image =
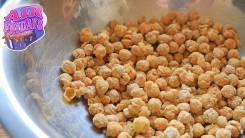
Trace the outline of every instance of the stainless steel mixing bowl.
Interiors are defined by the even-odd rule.
[[[39,3],[42,7],[47,16],[47,24],[45,28],[45,36],[26,50],[21,52],[11,51],[1,42],[0,53],[0,119],[4,126],[12,137],[22,137],[27,138],[42,137],[104,137],[104,130],[100,130],[94,127],[91,122],[92,118],[87,112],[88,107],[85,100],[77,100],[70,103],[65,103],[62,90],[58,79],[61,72],[60,66],[65,59],[72,59],[71,52],[77,47],[79,47],[78,34],[79,30],[84,27],[90,27],[94,34],[105,27],[111,19],[117,19],[122,22],[131,19],[135,20],[144,15],[149,19],[153,16],[159,17],[171,10],[175,10],[181,12],[186,12],[189,10],[195,10],[199,11],[201,16],[209,16],[216,22],[220,22],[224,24],[231,24],[237,32],[242,44],[245,44],[245,0],[82,0],[33,0],[29,1],[23,0],[18,3]],[[245,46],[240,49],[241,55],[245,55]]]

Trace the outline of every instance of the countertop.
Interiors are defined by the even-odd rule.
[[[0,138],[10,138],[10,137],[6,131],[2,126],[0,122]]]

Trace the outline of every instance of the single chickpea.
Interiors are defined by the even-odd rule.
[[[150,126],[150,121],[145,117],[141,116],[139,117],[134,119],[133,124],[133,128],[136,133],[146,133],[148,130]]]
[[[109,87],[109,83],[103,79],[98,79],[96,82],[96,89],[98,94],[101,95],[105,94],[106,90],[107,91]]]
[[[93,124],[98,128],[105,128],[106,127],[108,123],[108,119],[107,118],[104,114],[100,113],[96,114],[93,118]]]
[[[241,66],[241,64],[240,60],[235,58],[232,58],[228,60],[228,64],[236,68]]]
[[[233,114],[233,119],[237,121],[240,121],[243,116],[244,118],[245,114],[245,107],[243,106],[238,106],[234,109]]]
[[[245,56],[242,56],[240,59],[241,67],[245,68]]]
[[[184,35],[181,33],[176,33],[173,38],[173,39],[177,44],[181,45],[185,42],[186,38],[185,35]]]
[[[146,41],[151,44],[155,44],[158,40],[159,32],[154,30],[152,31],[147,33],[145,36]]]
[[[123,85],[127,85],[130,80],[130,76],[126,73],[123,73],[120,79],[119,80],[120,84]]]
[[[243,100],[245,97],[245,87],[239,87],[237,90],[237,96],[241,97]]]
[[[162,34],[158,36],[158,42],[161,44],[166,43],[167,44],[172,40],[172,36],[170,35],[164,34]]]
[[[76,59],[79,58],[84,58],[85,57],[85,53],[83,49],[82,48],[79,48],[75,49],[72,53],[75,59],[76,57]]]
[[[183,14],[185,13],[179,13],[181,14],[177,14],[176,19],[175,19],[178,24],[183,25],[188,21],[188,19],[187,15]]]
[[[151,31],[151,25],[145,22],[144,22],[140,24],[139,28],[139,32],[143,35],[144,35]]]
[[[63,62],[61,66],[62,71],[65,73],[70,74],[74,74],[75,70],[76,72],[76,67],[75,63],[67,60],[63,61]]]
[[[177,112],[178,114],[178,109],[175,105],[171,104],[170,104],[166,106],[163,111],[164,111],[164,115],[168,120],[172,120],[172,119],[176,118]]]
[[[126,33],[127,29],[127,27],[123,25],[116,25],[114,29],[114,31],[115,35],[119,37],[123,37]]]
[[[155,82],[159,77],[158,73],[156,69],[151,69],[151,70],[147,72],[146,76],[147,80],[152,81],[154,81]]]
[[[163,137],[168,137],[166,138],[172,137],[176,138],[180,137],[180,133],[178,132],[177,128],[176,128],[172,126],[168,126],[163,132]]]
[[[214,41],[218,38],[218,33],[220,33],[216,30],[212,29],[210,29],[207,34],[207,38],[208,36],[209,40]]]
[[[236,89],[231,85],[227,85],[223,86],[223,88],[221,90],[222,96],[226,98],[230,98],[236,95]]]
[[[157,49],[156,49],[159,55],[163,56],[167,55],[170,51],[170,46],[167,44],[166,43],[158,45]]]
[[[221,116],[225,116],[227,120],[231,119],[233,115],[233,111],[230,107],[224,106],[226,107],[221,108],[219,112]]]
[[[222,35],[218,35],[216,41],[215,39],[215,44],[219,46],[220,45],[224,44],[225,40],[224,36]]]
[[[165,55],[165,56],[168,61],[169,62],[173,60],[173,58],[172,54],[169,54]]]
[[[188,13],[188,17],[189,21],[197,20],[199,17],[199,13],[196,11],[189,11]]]
[[[112,68],[112,76],[119,79],[123,74],[124,72],[125,74],[125,70],[124,66],[117,64],[115,64]]]
[[[104,65],[100,67],[98,73],[98,74],[104,78],[104,79],[108,79],[106,78],[111,77],[111,71],[112,73],[111,69]]]
[[[133,138],[126,132],[122,132],[116,137],[119,138]]]
[[[209,43],[209,38],[206,36],[200,36],[199,38],[198,36],[197,43],[201,44],[204,43]]]
[[[119,95],[118,91],[113,89],[113,90],[108,91],[104,94],[107,95],[110,99],[111,103],[115,103],[119,102],[120,98],[120,93]]]
[[[138,115],[139,116],[143,116],[148,118],[149,117],[151,113],[147,107],[145,106],[143,106],[143,108],[142,106]]]
[[[148,81],[145,83],[144,90],[147,94],[148,96],[153,98],[158,96],[160,92],[158,85],[152,81]]]
[[[229,130],[222,128],[218,128],[220,129],[217,129],[215,136],[218,138],[227,138],[231,137],[231,132]]]
[[[157,98],[151,98],[148,102],[148,108],[151,113],[156,113],[160,111],[161,109],[162,102]]]
[[[133,123],[131,121],[127,121],[127,123],[126,121],[123,127],[123,132],[127,132],[130,136],[134,136],[135,134],[133,127]]]
[[[202,125],[206,124],[205,123],[204,118],[203,120],[203,115],[197,115],[194,117],[195,123],[200,123]]]
[[[146,133],[142,134],[142,138],[149,137],[149,138],[152,137],[150,138],[154,137],[155,133],[155,130],[151,127],[150,126]]]
[[[158,118],[154,120],[154,124],[155,128],[159,131],[163,131],[167,128],[168,122],[168,120],[164,118]]]
[[[166,80],[162,78],[157,78],[155,82],[158,86],[160,90],[165,90],[167,86],[168,85]]]
[[[185,127],[183,123],[177,120],[174,119],[172,120],[168,123],[168,126],[172,126],[176,128],[177,128],[177,129],[181,136],[182,135],[185,133]]]
[[[119,51],[123,49],[124,47],[122,43],[117,41],[117,42],[112,43],[114,50],[114,52],[119,53]]]
[[[213,21],[208,17],[204,17],[200,19],[199,22],[201,25],[208,25],[206,26],[211,27],[213,25]]]
[[[86,68],[87,64],[87,60],[84,58],[78,58],[74,60],[74,62],[76,66],[76,70],[82,70]]]
[[[240,120],[240,124],[243,130],[245,129],[245,117],[242,117]]]
[[[133,44],[138,44],[138,43],[143,41],[143,35],[140,33],[137,34],[135,31],[132,35],[132,36],[131,40]]]
[[[206,109],[210,109],[208,108],[215,107],[213,106],[217,103],[217,99],[208,93],[201,95],[200,102],[201,100],[202,106]]]
[[[143,73],[139,72],[141,73],[137,73],[135,81],[136,84],[138,84],[138,86],[143,87],[145,86],[146,78],[146,77],[145,73],[141,72]]]
[[[142,43],[139,43],[139,45],[133,45],[131,49],[131,52],[135,55],[139,57],[141,56],[145,56],[145,54],[147,54],[146,46]]]
[[[94,116],[95,115],[99,113],[103,113],[104,109],[103,108],[103,104],[101,103],[95,103],[91,105],[90,105],[88,109],[89,113]]]
[[[169,16],[167,15],[163,15],[160,20],[162,24],[163,23],[165,25],[169,25],[171,22],[171,20]]]
[[[224,52],[221,48],[217,47],[213,49],[213,57],[219,59],[219,60],[223,58],[225,53]]]
[[[185,124],[191,123],[190,122],[192,117],[190,113],[186,111],[181,111],[178,116],[177,119],[179,121]]]
[[[236,49],[230,49],[227,54],[227,58],[229,59],[234,58],[240,59],[240,54],[238,50]]]
[[[129,60],[131,56],[131,52],[130,51],[125,49],[121,49],[119,52],[119,59],[123,61]]]
[[[195,114],[196,113],[200,112],[202,109],[202,102],[197,99],[190,99],[190,112]]]
[[[178,76],[170,76],[168,82],[168,83],[172,88],[176,88],[180,86],[180,81]]]
[[[150,65],[148,60],[141,60],[137,62],[136,65],[136,69],[143,71],[147,71],[148,70]]]
[[[182,29],[181,33],[185,36],[186,40],[188,40],[192,39],[193,35],[192,30],[188,29]]]
[[[213,59],[213,53],[211,52],[207,52],[209,53],[206,53],[205,57],[205,61],[210,63]]]
[[[191,53],[188,57],[188,58],[191,64],[192,63],[194,65],[196,65],[198,60],[198,58],[204,58],[204,56],[199,52],[195,52]]]
[[[232,26],[230,25],[224,25],[222,31],[223,36],[226,38],[233,38],[235,35],[236,34]]]
[[[204,54],[208,53],[210,51],[210,47],[209,44],[205,43],[201,43],[198,48],[198,51]]]
[[[183,111],[190,112],[190,105],[187,103],[180,103],[177,105],[178,111],[179,112]]]
[[[198,29],[199,23],[197,20],[194,20],[189,22],[189,26],[192,31]]]
[[[83,42],[90,42],[92,40],[93,36],[93,35],[90,29],[88,28],[83,28],[80,32],[80,41]]]
[[[210,86],[211,82],[211,78],[209,74],[201,74],[198,78],[198,86],[201,88],[208,88]]]
[[[91,56],[86,56],[85,58],[87,61],[87,67],[89,68],[93,68],[95,64],[94,58]]]
[[[150,67],[155,68],[159,67],[158,66],[158,57],[153,55],[148,55],[146,58],[146,59],[149,63]]]
[[[173,36],[174,35],[179,32],[180,28],[180,25],[178,24],[172,23],[174,24],[171,24],[167,27],[165,28],[167,33],[168,34]]]
[[[106,136],[111,137],[116,137],[122,132],[123,128],[118,122],[108,122],[106,132]]]
[[[112,104],[108,104],[104,106],[104,113],[107,115],[112,115],[117,113],[116,110],[116,106]]]
[[[227,100],[228,106],[232,108],[233,109],[234,109],[241,104],[242,100],[242,98],[238,96],[234,96],[232,97]]]
[[[203,115],[204,121],[207,123],[216,123],[218,118],[218,113],[212,108],[210,108],[204,112]]]
[[[179,46],[179,44],[173,41],[172,40],[169,44],[169,53],[174,53],[178,52]]]
[[[156,22],[152,24],[151,25],[152,30],[155,30],[158,31],[161,35],[163,32],[164,31],[162,26],[157,22]]]
[[[216,123],[219,128],[225,128],[226,124],[227,126],[227,121],[226,117],[222,116],[218,116],[217,122]]]
[[[165,95],[165,99],[173,103],[174,103],[174,102],[178,97],[178,90],[176,89],[171,89],[167,91]]]
[[[225,129],[229,130],[231,133],[231,137],[238,137],[240,134],[241,128],[242,130],[240,123],[237,121],[231,120],[233,121],[229,121],[226,126]]]
[[[204,134],[204,128],[200,123],[196,123],[192,126],[193,128],[193,136],[195,137],[199,137]]]
[[[75,71],[75,73],[73,75],[73,80],[78,81],[76,80],[84,81],[85,79],[85,74],[83,70],[77,70],[79,71]]]
[[[189,102],[193,95],[187,90],[180,90],[179,93],[179,102]]]
[[[219,73],[221,74],[214,75],[214,83],[219,86],[224,86],[229,84],[229,80],[227,75],[224,73]],[[228,87],[230,87],[229,85]],[[232,85],[231,87],[233,87]]]
[[[166,57],[164,56],[159,56],[158,58],[158,62],[159,66],[168,66],[168,61]]]
[[[193,36],[193,40],[197,40],[201,35],[199,31],[200,30],[195,29],[197,30],[193,30],[192,32]]]

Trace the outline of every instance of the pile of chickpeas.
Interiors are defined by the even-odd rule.
[[[60,82],[63,86],[64,91],[64,96],[69,102],[73,99],[82,97],[86,99],[89,106],[88,111],[93,117],[93,124],[98,128],[106,128],[106,136],[110,137],[127,138],[135,137],[140,138],[190,138],[194,137],[209,138],[223,138],[238,137],[245,127],[245,56],[241,57],[237,49],[241,44],[234,29],[231,25],[223,25],[222,23],[214,22],[208,17],[199,17],[199,13],[195,11],[191,11],[187,13],[177,13],[172,11],[160,18],[152,17],[148,22],[144,16],[136,21],[128,20],[123,24],[116,20],[112,20],[106,28],[100,31],[97,35],[93,35],[89,28],[83,28],[80,32],[80,36],[81,46],[73,51],[74,61],[64,60],[61,66],[63,72],[60,76]]]

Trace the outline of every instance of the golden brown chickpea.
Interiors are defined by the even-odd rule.
[[[122,37],[126,34],[127,28],[127,27],[123,25],[119,25],[119,24],[115,26],[114,31],[115,35],[118,37]]]
[[[242,130],[240,123],[237,121],[231,120],[233,121],[229,121],[226,126],[225,129],[229,130],[231,133],[231,137],[238,137],[240,134],[241,128]]]
[[[147,80],[152,81],[154,81],[155,82],[159,77],[158,73],[156,69],[151,69],[151,70],[147,72],[146,76]]]
[[[230,98],[236,95],[236,89],[231,85],[224,85],[222,89],[221,90],[222,96],[226,98]]]
[[[207,36],[209,40],[214,41],[218,38],[218,33],[220,33],[216,30],[212,29],[210,29],[207,34]]]
[[[228,106],[232,108],[233,109],[234,109],[241,104],[242,100],[241,97],[237,96],[234,96],[232,97],[227,100]]]
[[[219,60],[223,58],[224,56],[224,52],[221,48],[217,47],[213,49],[213,57],[219,59]]]
[[[240,121],[241,118],[245,116],[245,107],[243,106],[238,106],[234,109],[233,114],[233,119],[237,121]]]
[[[245,129],[245,117],[243,117],[240,119],[240,123],[243,130]]]
[[[199,17],[199,13],[196,11],[189,11],[188,13],[188,17],[189,21],[197,20]]]
[[[185,42],[186,48],[189,52],[192,52],[197,51],[200,44],[192,40],[188,40]]]
[[[173,38],[174,41],[180,45],[181,45],[185,42],[186,38],[185,35],[184,35],[181,33],[176,33]]]
[[[226,38],[233,38],[235,35],[236,34],[232,26],[230,25],[224,25],[222,31],[223,36]]]
[[[146,41],[150,44],[155,44],[158,40],[159,32],[154,30],[150,32],[149,32],[145,35]]]
[[[193,128],[193,136],[195,137],[199,137],[204,134],[204,128],[200,123],[196,123],[192,126]]]
[[[151,25],[145,22],[144,22],[140,24],[139,28],[139,32],[143,35],[144,35],[151,31]]]
[[[102,128],[106,127],[108,123],[108,119],[107,118],[104,114],[100,113],[96,114],[93,118],[93,124],[98,128]]]
[[[152,81],[148,81],[145,83],[144,90],[147,94],[148,96],[153,98],[158,96],[160,92],[158,85]]]
[[[179,44],[175,42],[171,41],[169,44],[169,53],[176,53],[177,52],[179,48]]]
[[[145,60],[141,60],[137,62],[136,65],[136,69],[143,71],[144,71],[148,70],[150,65],[149,66],[149,61]]]
[[[225,116],[227,120],[231,119],[233,115],[233,111],[230,107],[224,106],[226,107],[221,108],[219,112],[221,116]]]
[[[238,50],[236,49],[230,49],[227,54],[227,58],[229,59],[234,58],[240,59],[240,54]]]
[[[202,104],[205,109],[210,109],[208,108],[214,107],[217,102],[217,99],[210,94],[208,93],[201,95],[200,100]]]
[[[180,86],[180,81],[178,76],[170,76],[168,82],[168,83],[171,87],[176,88]]]
[[[215,44],[219,46],[220,45],[224,44],[225,40],[224,36],[222,35],[218,35],[216,41],[215,39]]]
[[[83,42],[90,42],[92,40],[93,36],[93,35],[90,29],[88,28],[83,28],[80,32],[80,41]]]
[[[225,73],[221,73],[214,76],[214,83],[219,86],[224,86],[229,84],[229,80],[227,75]]]
[[[181,14],[177,14],[176,19],[175,19],[178,24],[183,25],[188,21],[188,19],[187,15],[183,14],[185,13],[179,13]]]
[[[146,77],[145,73],[141,72],[143,73],[139,72],[141,73],[137,73],[135,81],[136,85],[137,83],[140,87],[144,87],[146,81]]]
[[[166,43],[167,44],[172,40],[172,36],[170,35],[164,34],[162,34],[158,36],[158,42],[161,44]]]
[[[192,31],[189,29],[184,29],[180,32],[185,36],[186,40],[192,39],[193,35]]]
[[[210,51],[210,47],[209,44],[205,43],[201,43],[198,48],[198,51],[204,54],[208,53]]]
[[[216,22],[218,23],[214,23],[213,28],[213,29],[219,31],[217,32],[222,33],[223,24]]]
[[[123,61],[129,60],[131,56],[131,52],[129,50],[125,49],[121,49],[119,52],[119,59]]]
[[[168,34],[173,36],[174,35],[180,31],[180,25],[178,24],[170,24],[169,26],[165,28],[165,29],[167,33]]]
[[[122,50],[124,48],[122,43],[120,42],[115,42],[112,44],[114,48],[114,52],[118,54],[120,50]]]
[[[162,24],[167,25],[169,25],[171,22],[171,20],[169,16],[167,15],[163,15],[160,20]]]
[[[158,31],[161,35],[163,32],[163,27],[157,22],[156,22],[152,24],[151,25],[152,30]]]
[[[219,128],[218,130],[217,128],[216,135],[215,133],[216,138],[230,138],[231,136],[231,132],[228,130],[223,128]]]
[[[165,99],[171,102],[171,103],[175,103],[174,102],[178,97],[178,90],[176,89],[171,89],[167,91],[165,95]]]
[[[243,100],[245,97],[245,87],[239,87],[237,90],[237,96],[241,97]]]
[[[83,49],[85,53],[85,55],[90,56],[92,55],[93,51],[93,45],[89,44],[86,44],[83,48]]]
[[[201,74],[198,78],[198,86],[201,88],[208,88],[210,86],[211,82],[211,78],[209,74]]]
[[[134,119],[133,124],[133,128],[136,133],[146,133],[148,130],[150,126],[150,121],[145,117],[141,116],[139,117]]]
[[[158,57],[153,55],[148,55],[146,58],[146,59],[149,63],[150,67],[155,68],[159,67],[158,66]]]
[[[172,104],[170,104],[166,106],[163,111],[164,111],[164,116],[169,120],[171,120],[175,118],[177,113],[178,113],[178,110],[176,106]]]

